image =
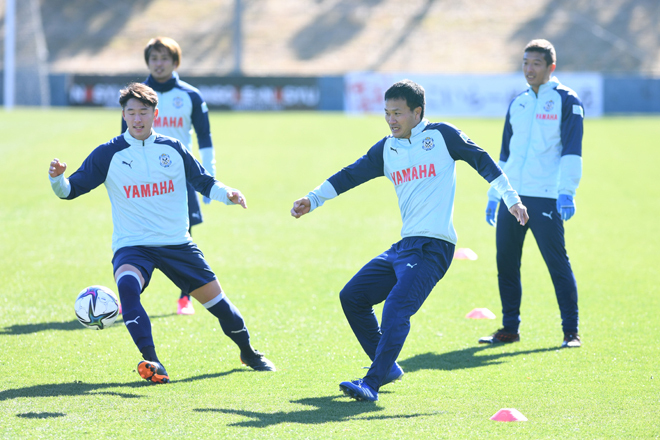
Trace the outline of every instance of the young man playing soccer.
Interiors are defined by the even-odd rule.
[[[532,220],[526,225],[517,225],[501,209],[495,222],[495,213],[501,196],[492,190],[488,192],[486,221],[496,227],[498,281],[503,315],[502,321],[503,327],[490,336],[480,338],[478,343],[507,343],[519,341],[520,310],[522,294],[520,269],[524,239],[528,228],[532,231],[551,276],[560,310],[564,337],[561,347],[581,347],[581,341],[578,332],[578,301],[577,285],[565,247],[564,225],[575,213],[575,195],[582,173],[583,106],[577,94],[552,75],[556,66],[556,53],[552,44],[546,40],[533,40],[526,46],[523,56],[523,72],[530,87],[512,101],[506,116],[499,165],[510,178],[512,187],[519,193],[524,204],[528,207]]]
[[[144,50],[144,58],[150,73],[144,83],[151,87],[157,93],[159,101],[159,115],[154,122],[154,126],[158,133],[179,140],[191,152],[193,151],[192,132],[194,127],[197,138],[202,164],[210,175],[215,177],[216,167],[207,106],[200,92],[189,84],[180,80],[176,70],[180,65],[182,54],[181,48],[175,40],[165,37],[157,37],[150,40]],[[203,219],[198,197],[193,187],[188,184],[188,201],[189,231],[192,235],[192,226],[202,223]],[[195,313],[189,292],[181,291],[177,304],[177,314],[190,315]],[[122,118],[122,134],[127,128],[126,123]],[[204,203],[209,204],[212,200],[204,196]]]
[[[401,240],[365,265],[340,292],[340,300],[347,319],[361,346],[373,363],[364,379],[342,382],[339,389],[356,400],[377,401],[380,387],[401,378],[404,373],[396,361],[410,329],[410,317],[416,313],[439,280],[444,276],[452,260],[457,237],[452,223],[453,203],[455,191],[455,161],[464,160],[479,172],[503,198],[513,216],[523,225],[528,219],[526,209],[501,170],[484,150],[480,148],[458,129],[448,123],[431,123],[424,118],[425,97],[423,87],[406,79],[393,85],[385,93],[385,115],[391,134],[378,142],[361,158],[332,176],[306,196],[295,201],[291,213],[297,219],[320,206],[326,201],[376,177],[385,176],[393,183],[399,202],[403,223]],[[372,307],[384,301],[380,328]]]
[[[122,306],[125,325],[144,359],[138,365],[139,376],[156,383],[169,383],[169,376],[157,356],[149,318],[140,301],[141,294],[149,284],[154,269],[158,268],[181,289],[187,291],[218,319],[225,334],[235,342],[240,349],[240,360],[254,370],[275,371],[274,365],[260,353],[252,348],[248,331],[239,310],[229,301],[203,255],[189,235],[187,217],[187,183],[207,197],[229,205],[237,204],[246,209],[247,203],[241,192],[214,179],[178,140],[157,134],[152,130],[153,122],[158,116],[158,98],[155,92],[145,84],[133,83],[119,93],[122,115],[128,127],[125,133],[96,148],[85,160],[79,169],[68,178],[64,176],[67,165],[55,159],[50,163],[49,176],[54,193],[62,199],[73,199],[88,192],[102,184],[106,187],[112,205],[113,231],[112,245],[114,274]]]

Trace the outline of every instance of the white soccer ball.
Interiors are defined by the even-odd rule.
[[[96,285],[85,288],[81,291],[76,298],[74,307],[76,315],[80,323],[84,326],[92,329],[101,330],[110,326],[114,323],[118,316],[119,312],[119,306],[117,298],[114,292],[108,288],[103,286]]]

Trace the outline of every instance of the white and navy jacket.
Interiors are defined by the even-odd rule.
[[[174,138],[180,141],[189,151],[193,152],[192,132],[194,128],[197,137],[200,154],[204,168],[213,176],[215,175],[215,165],[213,145],[211,136],[207,105],[198,89],[179,79],[178,73],[173,71],[173,77],[164,83],[156,82],[150,74],[144,83],[153,89],[158,95],[158,102],[159,115],[154,121],[153,129],[160,134]],[[122,118],[122,133],[126,131],[127,125]]]
[[[150,137],[143,141],[134,138],[127,132],[98,147],[87,157],[78,170],[67,179],[63,174],[50,180],[55,194],[64,199],[73,199],[86,193],[102,184],[106,187],[112,207],[113,230],[112,245],[113,252],[125,246],[158,246],[184,244],[191,241],[188,229],[187,181],[202,195],[227,204],[233,204],[227,197],[227,190],[231,189],[213,178],[178,140],[152,132]]]
[[[552,77],[549,82],[540,86],[538,95],[530,88],[516,97],[510,104],[506,117],[499,163],[508,177],[513,188],[522,196],[540,197],[556,199],[560,193],[574,196],[582,175],[582,144],[584,111],[582,103],[576,93],[568,87],[562,85],[556,77]],[[500,200],[494,191],[489,191],[489,200]]]
[[[360,159],[332,176],[308,195],[313,210],[328,200],[350,189],[376,177],[385,176],[393,183],[398,199],[403,223],[401,237],[422,236],[440,239],[456,244],[457,236],[452,222],[456,179],[455,162],[462,159],[479,172],[504,199],[508,207],[520,201],[503,172],[488,154],[454,126],[446,123],[430,123],[425,118],[412,131],[410,139],[401,139],[388,136],[377,143]]]

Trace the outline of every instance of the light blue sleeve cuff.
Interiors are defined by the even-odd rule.
[[[500,198],[502,198],[508,208],[520,202],[520,198],[515,190],[511,186],[506,175],[503,172],[498,178],[494,179],[491,183],[491,190],[489,190],[489,200],[498,200],[500,199],[491,199],[490,197],[491,191],[499,195]]]
[[[489,201],[492,201],[499,202],[501,198],[501,196],[497,189],[493,187],[491,182],[491,186],[488,191],[487,196]],[[502,171],[506,162],[499,160],[498,165]]]
[[[227,191],[238,191],[235,189],[227,186],[217,180],[211,190],[211,199],[221,202],[227,205],[235,205],[227,196]]]
[[[54,178],[49,175],[49,179],[53,190],[56,195],[60,198],[67,198],[71,191],[71,187],[70,183],[68,179],[64,177],[64,173]]]
[[[202,164],[208,173],[215,177],[216,173],[216,164],[214,151],[214,147],[208,147],[206,148],[201,148],[199,149],[202,160]]]
[[[307,195],[310,201],[310,212],[319,207],[323,205],[325,201],[329,200],[336,197],[338,195],[335,189],[330,182],[326,180]]]
[[[582,176],[582,157],[577,155],[565,155],[560,158],[560,171],[558,193],[572,196],[574,197]]]

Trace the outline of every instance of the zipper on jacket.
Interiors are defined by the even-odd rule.
[[[142,153],[144,159],[147,177],[151,179],[149,163],[146,153],[146,147],[145,142],[143,139],[142,142],[143,146]]]
[[[524,184],[523,179],[524,171],[527,159],[529,155],[529,151],[531,147],[532,131],[534,123],[534,119],[536,114],[538,101],[538,94],[531,89],[534,101],[533,112],[531,116],[528,131],[528,137],[526,141],[527,148],[525,150],[525,156],[522,164],[520,168],[520,185],[519,192],[523,191]]]

